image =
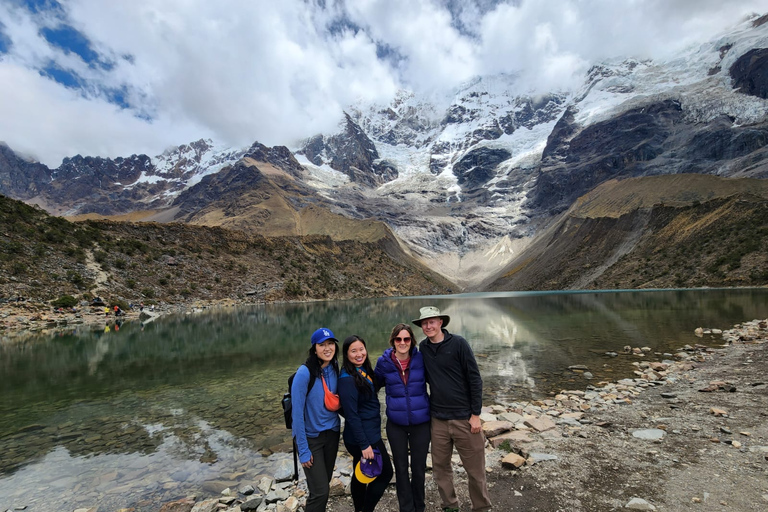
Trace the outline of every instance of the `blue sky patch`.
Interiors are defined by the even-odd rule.
[[[109,102],[118,106],[123,109],[129,109],[130,105],[127,100],[128,92],[126,85],[119,88],[108,89],[104,90],[104,94],[106,98]]]
[[[63,11],[60,3],[55,0],[14,0],[14,3],[24,6],[31,12],[35,14],[48,11]]]
[[[12,45],[12,40],[5,33],[5,26],[0,22],[0,55],[8,53]]]
[[[46,67],[40,70],[41,75],[52,79],[58,83],[65,86],[65,87],[77,89],[82,89],[84,85],[84,80],[76,73],[70,70],[64,69],[54,62],[52,60]]]
[[[99,56],[91,47],[90,41],[81,33],[72,27],[67,25],[61,25],[54,29],[46,27],[41,29],[41,35],[52,45],[63,50],[67,53],[74,53],[81,57],[86,63],[90,64],[98,60]]]
[[[90,92],[100,96],[107,101],[123,109],[130,109],[131,105],[128,101],[128,87],[124,85],[118,88],[108,88],[96,86],[94,89],[94,84],[89,84],[80,76],[75,71],[65,69],[51,60],[46,67],[39,71],[41,75],[51,79],[68,88],[78,90],[83,97],[87,97],[91,96]]]

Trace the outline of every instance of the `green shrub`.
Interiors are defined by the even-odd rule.
[[[76,306],[78,302],[76,298],[70,295],[64,295],[51,302],[52,306],[56,307],[69,308]]]
[[[79,288],[85,285],[85,280],[82,275],[77,272],[72,270],[67,270],[67,280]]]
[[[144,297],[149,298],[153,298],[155,297],[155,293],[153,289],[149,288],[145,288],[141,290],[141,293]]]

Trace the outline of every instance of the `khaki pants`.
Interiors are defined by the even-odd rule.
[[[453,473],[451,465],[451,455],[455,446],[468,477],[469,493],[472,504],[472,511],[484,511],[492,508],[486,484],[485,461],[485,439],[483,433],[471,434],[469,420],[440,420],[432,417],[431,424],[431,447],[433,467],[433,474],[442,502],[442,507],[459,508],[453,480]]]

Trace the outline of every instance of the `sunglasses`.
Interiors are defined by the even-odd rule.
[[[413,339],[410,337],[395,337],[394,340],[395,342],[402,343],[408,343]]]

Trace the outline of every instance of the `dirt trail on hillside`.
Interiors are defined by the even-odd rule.
[[[95,275],[93,288],[89,291],[98,296],[98,292],[106,289],[105,286],[109,279],[109,275],[102,268],[100,264],[96,261],[92,251],[90,250],[85,250],[86,260],[86,268]]]

